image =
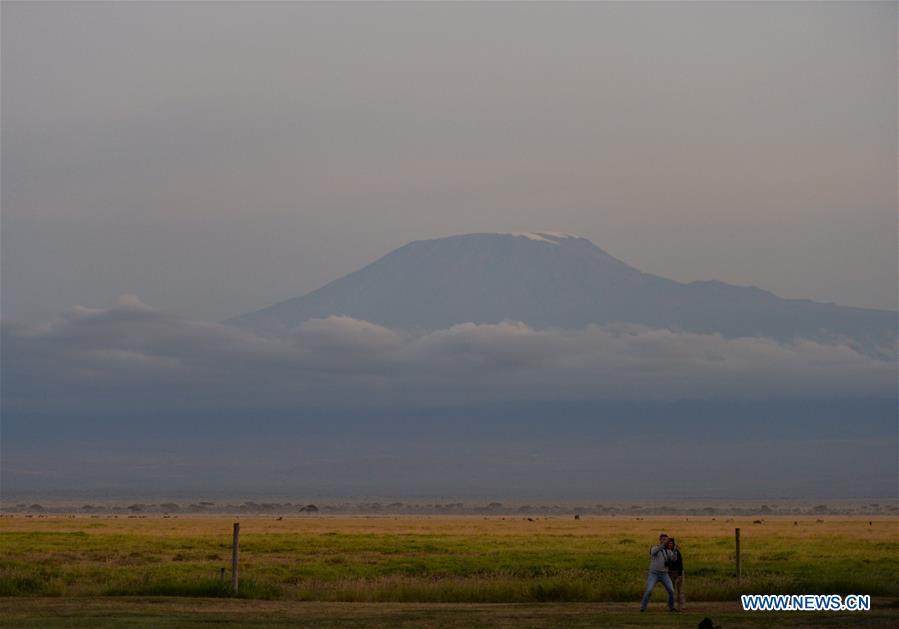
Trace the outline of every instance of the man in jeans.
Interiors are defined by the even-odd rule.
[[[675,612],[674,598],[675,596],[673,585],[668,573],[669,568],[667,563],[673,559],[671,552],[666,548],[668,536],[664,533],[659,536],[659,543],[650,547],[650,555],[651,559],[649,573],[646,590],[642,599],[640,609],[641,613],[645,611],[656,583],[661,582],[667,591],[668,595],[668,607],[670,612]]]

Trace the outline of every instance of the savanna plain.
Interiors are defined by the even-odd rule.
[[[158,627],[227,625],[256,627],[469,626],[694,626],[707,615],[723,627],[764,626],[897,626],[899,622],[899,518],[882,516],[768,517],[536,517],[318,516],[296,515],[230,518],[221,516],[42,516],[7,515],[0,519],[0,624],[10,627]],[[683,614],[666,613],[664,589],[658,587],[647,613],[637,611],[648,568],[648,547],[661,531],[679,538],[685,559],[687,605]],[[740,593],[808,593],[871,594],[874,608],[868,612],[743,612],[738,605]],[[234,521],[240,521],[240,585],[236,596],[231,590],[231,534]],[[736,582],[734,528],[741,528],[742,581]]]

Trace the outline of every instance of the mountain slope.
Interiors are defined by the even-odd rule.
[[[564,234],[542,233],[474,234],[411,242],[369,265],[308,294],[227,321],[268,336],[286,335],[301,321],[333,315],[345,315],[390,327],[436,329],[464,322],[489,323],[507,320],[523,321],[534,327],[580,327],[592,323],[629,323],[706,333],[718,333],[728,337],[763,336],[787,341],[799,337],[822,339],[846,337],[865,348],[895,344],[897,319],[895,312],[856,308],[799,300],[783,299],[759,288],[734,286],[715,281],[682,283],[642,272],[607,254],[588,240]]]

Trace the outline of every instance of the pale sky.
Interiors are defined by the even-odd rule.
[[[756,285],[784,296],[895,310],[897,284],[897,3],[453,3],[2,3],[2,315],[7,320],[43,320],[70,306],[106,307],[127,292],[162,310],[193,318],[221,320],[308,292],[412,240],[467,232],[548,230],[576,233],[642,270],[682,280],[709,279]]]

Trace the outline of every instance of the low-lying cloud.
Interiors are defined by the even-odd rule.
[[[666,399],[737,396],[832,395],[894,395],[897,379],[896,361],[861,354],[849,344],[799,340],[786,344],[763,338],[725,339],[719,336],[631,326],[590,326],[580,329],[534,329],[516,321],[493,324],[466,323],[435,331],[401,331],[342,316],[306,321],[285,339],[266,339],[228,325],[188,320],[149,307],[134,297],[124,297],[113,308],[98,310],[75,307],[49,325],[3,324],[3,405],[20,410],[148,408],[284,407],[314,405],[448,404],[501,401],[602,399]]]

